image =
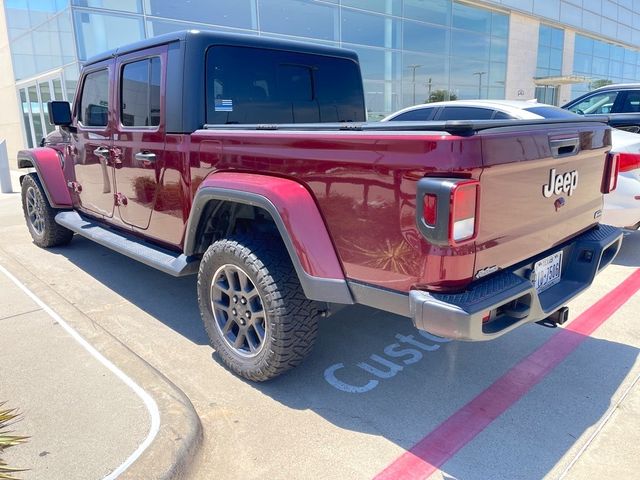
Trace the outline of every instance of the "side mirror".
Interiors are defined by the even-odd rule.
[[[63,126],[67,126],[71,125],[72,121],[71,110],[69,102],[63,101],[52,101],[48,102],[49,122],[54,125]]]

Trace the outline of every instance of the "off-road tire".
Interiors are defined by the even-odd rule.
[[[22,181],[21,190],[22,206],[25,219],[28,229],[35,244],[40,247],[47,248],[66,245],[70,242],[73,236],[72,231],[56,223],[54,218],[58,211],[49,204],[46,194],[37,175],[32,173],[25,176]],[[39,222],[39,229],[33,223],[29,210],[31,208],[37,210]]]
[[[271,379],[300,364],[310,353],[316,338],[320,313],[317,302],[309,300],[305,297],[292,264],[280,239],[271,237],[258,239],[239,237],[216,241],[206,251],[200,265],[198,277],[198,296],[199,306],[204,325],[212,345],[221,359],[232,371],[245,378],[254,381],[263,381]],[[227,265],[238,267],[253,283],[261,297],[266,318],[266,331],[261,350],[252,359],[241,355],[228,343],[216,323],[211,298],[213,275]]]

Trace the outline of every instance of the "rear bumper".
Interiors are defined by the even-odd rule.
[[[464,292],[456,294],[440,294],[414,290],[409,294],[410,315],[417,328],[442,337],[473,341],[489,340],[502,335],[526,323],[537,322],[548,317],[589,286],[600,271],[613,261],[622,243],[622,230],[611,226],[601,225],[580,235],[564,245],[554,248],[511,268],[475,282]],[[562,273],[560,282],[539,294],[528,277],[535,263],[559,250],[563,251]],[[483,318],[491,311],[491,320],[483,325]]]

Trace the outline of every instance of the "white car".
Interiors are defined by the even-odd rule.
[[[602,222],[611,225],[635,229],[640,228],[640,134],[612,129],[612,148],[611,152],[619,154],[619,171],[617,188],[611,193],[604,196],[604,206]]]
[[[580,116],[561,108],[532,101],[474,100],[455,100],[457,101],[440,102],[418,105],[406,108],[385,117],[382,121],[427,121],[525,119],[558,118],[570,118]],[[611,152],[619,155],[620,171],[616,190],[605,196],[602,222],[610,225],[636,229],[640,227],[640,134],[632,133],[612,128],[612,147]]]

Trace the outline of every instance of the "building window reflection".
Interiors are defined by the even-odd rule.
[[[586,83],[574,85],[572,89],[572,98],[577,97],[593,89],[612,83],[627,83],[636,82],[640,71],[640,58],[639,51],[579,34],[575,34],[574,61],[573,69],[575,74],[584,76],[590,81]]]
[[[564,40],[564,30],[544,24],[540,24],[539,31],[537,63],[536,64],[536,77],[540,79],[547,77],[556,77],[562,75]],[[550,84],[537,86],[535,90],[536,99],[540,102],[555,105],[558,103],[558,86]]]
[[[75,85],[73,69],[77,71],[80,63],[101,52],[148,37],[184,29],[205,29],[315,42],[353,49],[360,55],[370,118],[376,120],[401,107],[440,98],[444,95],[460,98],[498,98],[503,97],[507,55],[508,14],[451,0],[216,0],[214,9],[210,0],[191,0],[189,8],[171,0],[44,0],[35,3],[30,0],[7,0],[5,7],[10,27],[15,74],[17,79],[30,78],[57,68],[71,70],[64,77],[68,98]]]
[[[85,60],[107,50],[113,49],[121,45],[135,42],[145,37],[142,18],[122,15],[94,13],[83,11],[74,11],[74,20],[78,45],[78,59]]]

